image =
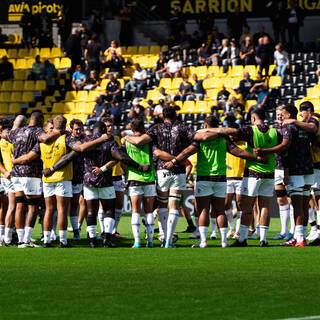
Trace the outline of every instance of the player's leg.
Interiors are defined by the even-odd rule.
[[[215,212],[212,206],[210,206],[210,212],[211,228],[210,239],[214,240],[217,239],[217,217]]]
[[[203,248],[207,247],[207,236],[209,228],[209,213],[212,196],[211,195],[199,196],[198,197],[199,193],[197,193],[196,198],[197,207],[199,215],[199,224],[200,242],[192,246],[193,247],[199,247]],[[199,182],[197,182],[198,187],[199,186]]]
[[[115,192],[113,187],[110,187],[106,188],[100,188],[102,189],[106,189],[99,194],[100,200],[103,207],[103,209],[105,213],[104,224],[104,228],[105,232],[103,242],[105,247],[114,248],[116,247],[112,240],[112,231],[114,227],[115,221]],[[103,197],[104,199],[100,198]]]
[[[69,196],[56,195],[57,205],[58,219],[57,221],[59,233],[60,248],[64,248],[72,246],[68,243],[67,238],[68,214],[68,212],[71,196],[71,191],[69,195]],[[63,181],[66,182],[68,181]]]
[[[115,192],[116,194],[115,213],[115,222],[114,227],[112,231],[113,236],[117,238],[124,238],[122,237],[121,237],[117,230],[120,220],[123,208],[124,198],[124,191],[122,179],[118,181],[114,181]]]
[[[87,215],[87,209],[86,202],[84,198],[83,194],[80,194],[79,201],[79,209],[78,224],[78,228],[80,232],[81,228],[83,222]]]
[[[78,223],[78,212],[79,204],[80,192],[78,193],[73,193],[72,197],[70,201],[70,221],[73,231],[74,235],[72,239],[77,241],[80,240],[79,228]]]
[[[194,224],[189,211],[185,205],[184,203],[180,209],[181,213],[187,222],[188,224],[188,226],[187,229],[183,232],[188,233],[193,233],[196,229],[196,228]]]
[[[51,244],[51,232],[53,225],[53,217],[56,210],[56,199],[55,195],[51,195],[53,196],[45,196],[45,213],[43,221],[44,247],[47,248],[53,247]]]
[[[97,223],[97,217],[99,206],[99,200],[97,199],[86,199],[87,213],[87,232],[89,236],[90,243],[90,247],[92,248],[96,248],[98,246],[96,237]]]
[[[8,203],[8,201],[6,196],[4,193],[4,189],[3,187],[3,192],[0,193],[0,246],[4,244],[5,226],[5,219],[7,211]]]
[[[260,196],[258,198],[258,204],[260,212],[260,217],[259,221],[260,229],[260,246],[267,246],[267,233],[269,229],[270,221],[270,219],[269,208],[272,197]]]
[[[199,212],[197,206],[195,198],[192,202],[194,203],[194,215],[196,230],[192,233],[193,234],[188,237],[191,239],[198,239],[200,238],[199,227]]]
[[[167,230],[168,214],[169,212],[168,207],[169,191],[162,191],[158,189],[157,190],[157,200],[159,207],[158,211],[158,215],[160,222],[159,230],[159,234],[161,234],[161,228],[164,236],[162,244],[165,245],[166,241]]]
[[[26,212],[27,208],[27,200],[23,191],[17,191],[19,192],[15,192],[16,200],[15,222],[17,234],[18,236],[18,246],[23,244],[24,237],[25,219]]]
[[[227,238],[230,239],[234,236],[235,230],[233,217],[232,202],[233,198],[235,195],[236,194],[232,192],[232,194],[228,188],[228,183],[227,185],[227,192],[225,200],[225,214],[227,218],[230,229],[228,233]]]
[[[238,193],[236,193],[236,205],[237,209],[235,217],[236,217],[236,225],[234,239],[238,239],[240,236],[239,230],[240,232],[241,219],[242,213],[240,209],[240,199],[241,195],[240,194],[240,189]],[[241,189],[241,185],[240,183],[240,187]]]
[[[8,192],[8,207],[6,216],[5,221],[5,232],[4,239],[5,245],[7,245],[11,244],[12,240],[12,236],[14,223],[14,216],[16,204],[15,201],[15,194],[12,189],[12,192]]]
[[[154,183],[149,185],[147,185],[143,186],[144,192],[143,203],[145,214],[146,225],[147,237],[147,247],[152,248],[153,246],[154,225],[154,217],[153,213],[155,196],[156,196],[156,191]]]
[[[213,209],[216,215],[217,219],[217,225],[219,228],[220,233],[221,237],[221,246],[224,248],[229,246],[229,244],[227,240],[228,226],[228,220],[225,213],[225,201],[226,201],[225,197],[223,197],[213,196],[211,204]],[[217,195],[219,195],[218,192]],[[225,190],[224,193],[225,195]]]
[[[143,192],[139,192],[137,189],[141,186],[137,187],[129,187],[130,189],[135,188],[136,189],[134,193],[130,190],[130,198],[132,209],[131,225],[134,238],[134,243],[132,247],[135,248],[139,248],[141,247],[140,234],[140,217],[142,200],[143,196]]]

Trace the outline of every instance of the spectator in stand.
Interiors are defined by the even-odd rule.
[[[274,56],[274,51],[273,47],[270,43],[270,40],[268,36],[264,36],[262,44],[259,45],[256,49],[256,58],[260,67],[260,69],[261,73],[264,69],[265,71],[265,75],[268,76],[269,72],[269,68],[270,64],[272,64]]]
[[[87,76],[84,72],[83,74],[82,68],[80,64],[79,63],[76,67],[76,71],[73,73],[72,78],[72,86],[73,90],[79,91],[77,90],[82,90],[85,85],[87,78]]]
[[[274,59],[274,63],[277,67],[277,74],[282,77],[282,82],[285,76],[285,73],[289,65],[289,61],[288,54],[283,48],[281,43],[279,43],[279,44],[275,46]]]
[[[169,50],[173,50],[173,48],[177,47],[179,45],[179,41],[176,35],[172,34],[170,34],[169,37],[168,42],[168,46]]]
[[[134,96],[140,96],[141,90],[143,90],[146,86],[147,78],[147,74],[146,70],[141,68],[139,64],[135,64],[135,71],[132,77],[127,83],[125,86],[125,90],[126,92],[135,91]]]
[[[231,14],[227,20],[227,22],[228,32],[231,38],[235,38],[236,41],[239,42],[240,37],[243,31],[243,27],[247,26],[247,22],[245,17],[240,11],[240,7],[236,7],[235,9],[235,13]]]
[[[260,45],[259,44],[259,39],[265,37],[263,36],[268,36],[270,38],[269,34],[265,32],[265,28],[264,25],[259,25],[259,27],[258,31],[254,34],[253,39],[253,44],[256,46]]]
[[[9,79],[13,79],[14,73],[14,71],[13,64],[9,61],[7,56],[5,54],[2,58],[2,62],[0,65],[0,81],[9,80]]]
[[[132,108],[136,114],[138,118],[139,117],[142,118],[144,117],[144,113],[145,109],[144,108],[140,103],[141,100],[143,100],[139,98],[135,98],[134,100],[133,98],[132,104]]]
[[[215,21],[213,13],[210,13],[208,6],[207,5],[202,13],[201,11],[200,17],[201,18],[197,19],[197,22],[200,33],[200,37],[202,41],[207,39],[208,33],[210,29],[211,31],[214,25],[214,21]]]
[[[198,65],[205,65],[203,64],[210,65],[212,62],[212,53],[211,51],[208,43],[203,43],[199,49],[197,50],[198,56]]]
[[[242,114],[244,114],[245,110],[245,108],[243,104],[235,97],[231,97],[226,104],[225,108],[226,112],[234,112],[236,111]]]
[[[154,111],[153,113],[154,117],[158,118],[162,120],[163,120],[163,109],[165,106],[165,101],[163,99],[159,99],[158,105],[156,105],[155,109],[154,107]]]
[[[39,47],[50,47],[50,49],[53,45],[52,30],[52,20],[51,18],[45,9],[42,9],[41,14],[36,16],[37,29],[39,30]]]
[[[183,15],[180,14],[178,9],[179,8],[175,7],[173,8],[173,12],[169,18],[169,19],[166,24],[169,31],[169,34],[173,34],[176,38],[176,40],[179,36],[180,31],[184,30],[185,32],[185,28],[186,22],[183,16]]]
[[[130,46],[132,41],[133,36],[133,30],[134,22],[133,17],[131,11],[128,6],[124,6],[119,18],[121,22],[119,38],[121,46]]]
[[[254,82],[251,78],[250,80],[250,75],[248,72],[244,72],[243,78],[244,79],[240,81],[239,86],[239,91],[242,95],[245,101],[246,100],[251,98],[250,89],[254,86]]]
[[[44,80],[45,78],[45,67],[43,63],[42,63],[40,59],[40,55],[37,55],[35,58],[35,62],[33,63],[31,73],[28,77],[28,80]]]
[[[173,100],[176,101],[178,100],[183,101],[190,101],[194,99],[194,95],[193,88],[192,84],[188,81],[188,77],[189,76],[185,75],[183,77],[183,82],[180,84],[179,89],[179,94],[175,95],[174,94]]]
[[[223,73],[226,73],[228,70],[228,52],[230,47],[229,44],[229,40],[225,38],[225,39],[222,40],[222,48],[221,48],[219,53],[219,57],[222,63],[223,69]]]
[[[72,33],[66,42],[65,53],[66,56],[70,58],[72,62],[72,67],[70,69],[75,70],[77,65],[81,63],[82,51],[81,47],[81,43],[78,30],[76,28],[72,28]]]
[[[170,103],[171,99],[170,95],[165,92],[165,88],[161,87],[159,90],[159,100],[162,99],[167,103]]]
[[[225,86],[223,85],[221,90],[218,93],[217,97],[217,101],[223,105],[224,106],[228,100],[229,96],[230,96],[230,92],[226,90]]]
[[[81,24],[79,35],[80,41],[81,46],[83,54],[84,54],[85,50],[87,47],[89,41],[91,37],[91,33],[87,28],[86,24]]]
[[[113,120],[114,121],[114,125],[120,125],[121,121],[121,111],[118,104],[116,100],[111,100],[110,105],[109,112],[110,116]]]
[[[200,38],[199,33],[200,32],[196,31],[192,34],[190,41],[190,50],[191,48],[193,52],[197,52],[198,48],[200,48],[202,43],[201,39]]]
[[[62,48],[65,48],[66,42],[71,33],[72,25],[72,21],[69,17],[70,8],[68,8],[65,6],[63,6],[60,17],[58,17],[57,25],[58,27],[58,33],[60,36],[61,44]]]
[[[22,29],[22,41],[25,47],[29,49],[32,47],[32,40],[34,32],[33,27],[33,23],[34,19],[32,14],[28,10],[24,9],[23,14],[21,18],[20,26]],[[0,43],[1,45],[1,41]]]
[[[92,34],[96,34],[97,35],[97,39],[99,39],[100,44],[104,45],[105,41],[104,26],[104,17],[102,16],[102,12],[100,8],[96,8],[92,10],[92,13],[89,18],[90,27]]]
[[[117,55],[115,51],[111,51],[111,56],[109,60],[103,64],[103,66],[109,68],[109,73],[117,73],[121,78],[123,75],[123,67],[124,63],[123,58]]]
[[[145,119],[148,125],[152,124],[154,122],[153,113],[153,102],[152,100],[148,100],[148,104],[145,109]]]
[[[300,43],[299,28],[304,25],[303,24],[303,13],[299,6],[298,5],[296,0],[290,0],[289,3],[290,7],[288,10],[288,29],[289,45],[292,47],[294,43],[298,44]]]
[[[263,84],[259,85],[255,84],[251,89],[250,91],[253,95],[253,98],[257,99],[257,104],[253,106],[249,109],[249,113],[253,110],[260,108],[264,109],[266,111],[268,108],[268,98],[269,94],[267,85],[263,83]]]
[[[221,49],[221,45],[222,39],[226,38],[225,37],[223,33],[220,33],[218,27],[214,26],[211,33],[208,37],[210,48],[212,48],[212,50],[217,50]]]
[[[98,75],[96,70],[91,70],[89,74],[89,76],[86,81],[86,84],[83,89],[89,91],[95,89],[100,89],[99,82],[99,80]]]
[[[264,78],[261,71],[258,71],[256,76],[256,80],[254,80],[254,85],[256,85],[256,89],[257,88],[262,85],[265,84],[267,86],[268,84],[266,76],[265,78]]]
[[[95,122],[100,121],[102,117],[106,114],[107,108],[106,104],[104,103],[102,98],[100,97],[96,97],[94,100],[96,103],[94,108],[92,112],[88,117],[86,124],[86,126],[90,126],[94,124]]]
[[[240,51],[238,47],[235,39],[231,39],[230,44],[230,46],[227,53],[227,59],[228,65],[232,66],[232,67],[239,64],[240,56]]]
[[[87,62],[89,71],[94,70],[96,70],[99,74],[100,68],[100,59],[103,55],[103,53],[101,45],[97,42],[98,38],[97,35],[93,35],[91,39],[88,43],[87,47],[84,52],[84,57]]]
[[[55,78],[57,77],[58,73],[53,63],[51,63],[48,59],[44,61],[45,75],[45,79],[46,81],[48,86],[54,86],[55,82]]]
[[[203,100],[205,93],[205,91],[203,87],[203,80],[198,80],[198,78],[196,74],[194,74],[193,73],[192,78],[194,81],[193,90],[195,98],[199,101],[199,100]]]
[[[167,72],[171,78],[176,77],[180,77],[182,70],[182,61],[178,59],[177,55],[173,55],[172,57],[173,58],[169,60],[167,64]]]
[[[274,37],[275,43],[279,43],[280,39],[280,35],[281,36],[281,40],[284,44],[286,41],[286,27],[288,19],[287,15],[287,11],[283,0],[278,0],[280,1],[273,2],[273,4],[271,7],[271,13],[270,18],[272,22],[274,34]]]
[[[249,25],[248,25],[244,27],[244,31],[241,36],[239,40],[239,43],[241,47],[243,43],[245,43],[246,38],[249,37],[251,40],[252,42],[254,34],[253,33],[251,30]]]
[[[205,66],[210,65],[212,61],[210,60],[207,61],[207,60],[201,57],[199,57],[196,63],[196,66]]]
[[[121,85],[119,81],[115,78],[113,74],[110,74],[109,78],[110,80],[107,85],[105,89],[105,96],[104,96],[107,101],[116,101],[118,102],[122,100],[121,97]]]
[[[112,56],[112,53],[119,58],[122,59],[122,52],[121,47],[119,47],[117,42],[116,40],[112,40],[110,46],[106,51],[105,54],[107,61],[111,60]]]
[[[245,39],[245,42],[241,44],[240,54],[240,58],[243,64],[246,65],[255,65],[255,57],[254,46],[250,37],[248,35]]]
[[[231,92],[230,97],[229,95],[229,100],[233,98],[233,97],[237,98],[237,99],[240,103],[244,105],[244,99],[241,93],[240,94],[239,86],[235,86]]]
[[[160,52],[159,54],[159,58],[157,62],[155,68],[154,66],[152,71],[153,71],[157,80],[160,80],[165,72],[166,72],[167,66],[167,60],[163,52]]]

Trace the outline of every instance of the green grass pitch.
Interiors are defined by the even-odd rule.
[[[319,247],[295,248],[278,247],[279,241],[269,241],[270,247],[266,248],[257,247],[259,241],[249,240],[249,248],[219,248],[219,240],[208,240],[208,249],[193,249],[189,247],[196,241],[187,239],[188,234],[180,233],[176,249],[160,249],[157,239],[155,248],[131,249],[132,237],[129,217],[123,217],[120,223],[119,232],[130,239],[121,242],[117,249],[89,249],[85,240],[72,249],[24,249],[0,247],[0,319],[160,319],[279,319],[320,315],[319,298],[320,287],[319,276],[319,255],[320,251]],[[279,231],[279,219],[272,219],[270,237]],[[186,224],[181,217],[176,231],[185,230]],[[34,237],[40,238],[40,229],[37,227]],[[84,230],[81,237],[85,238]]]

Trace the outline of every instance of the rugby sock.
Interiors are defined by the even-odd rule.
[[[194,217],[195,220],[196,230],[199,230],[199,217]]]
[[[249,227],[249,226],[244,225],[240,224],[239,233],[240,233],[239,242],[242,242],[246,240],[248,235]]]
[[[234,224],[233,217],[232,208],[229,208],[231,209],[225,211],[225,214],[227,218],[228,224],[230,228],[230,229],[234,230]]]
[[[153,212],[154,219],[156,219],[156,218],[158,214],[158,210],[156,208]]]
[[[5,227],[4,225],[0,225],[0,242],[3,242],[4,239]]]
[[[158,222],[159,234],[164,234],[164,233],[161,222],[158,220]]]
[[[103,209],[99,209],[98,214],[98,218],[100,227],[101,233],[104,233],[105,232],[104,228],[104,224],[105,212],[104,213]]]
[[[117,232],[118,225],[120,221],[122,210],[120,209],[115,209],[115,221],[114,226],[112,231],[112,235],[113,234]]]
[[[104,220],[104,232],[110,234],[111,234],[114,227],[115,220],[113,219],[115,218],[109,217],[105,217]]]
[[[240,233],[239,232],[241,223],[241,218],[242,212],[240,211],[238,211],[236,217],[236,232]]]
[[[269,228],[268,226],[262,226],[261,224],[260,229],[260,241],[262,241],[266,242],[267,237],[267,233]]]
[[[53,218],[53,224],[52,231],[54,234],[55,235],[57,234],[56,230],[57,226],[57,211],[55,211]]]
[[[161,224],[164,236],[164,240],[166,239],[167,231],[167,227],[168,213],[168,209],[166,208],[159,208],[158,213],[158,214]]]
[[[308,212],[308,222],[312,225],[313,222],[315,222],[315,213],[313,207],[309,207]]]
[[[147,213],[146,216],[146,225],[148,240],[148,242],[152,242],[153,241],[154,229],[154,218],[153,213]]]
[[[221,243],[226,242],[224,243],[228,243],[227,238],[228,228],[226,227],[222,228],[219,228],[221,237]]]
[[[175,209],[170,209],[167,224],[167,234],[166,238],[167,242],[171,244],[172,242],[172,238],[174,231],[175,231],[179,216],[179,211]]]
[[[26,225],[24,234],[24,238],[23,242],[26,243],[30,243],[30,239],[33,231],[33,228],[28,226],[27,227]]]
[[[5,228],[5,232],[4,241],[6,244],[10,244],[12,241],[12,237],[13,229],[11,228]]]
[[[88,234],[90,239],[95,238],[96,238],[96,234],[97,226],[96,216],[91,214],[87,216],[87,232]]]
[[[73,231],[79,230],[78,229],[78,217],[76,216],[70,216],[70,220]]]
[[[194,224],[192,219],[191,218],[187,220],[188,226],[190,227],[194,227]]]
[[[207,235],[209,227],[207,226],[199,226],[200,240],[202,243],[207,241]]]
[[[290,205],[290,232],[291,234],[295,234],[295,224],[294,213],[294,209],[292,205]]]
[[[256,233],[257,237],[260,237],[260,224],[256,224]]]
[[[307,229],[308,231],[308,226],[304,226],[303,231],[303,235],[305,240],[306,239]]]
[[[304,226],[302,225],[296,225],[295,228],[295,237],[297,241],[298,242],[302,242],[304,239]]]
[[[43,233],[44,239],[44,243],[50,243],[51,241],[51,231],[44,231]]]
[[[67,244],[67,230],[59,230],[59,238],[61,243],[65,245]]]
[[[280,233],[283,234],[287,235],[288,231],[288,225],[290,214],[290,208],[289,204],[288,204],[281,206],[280,204],[279,209],[280,219],[281,225],[281,229]]]
[[[18,241],[19,243],[23,243],[24,237],[24,229],[17,229]]]
[[[134,238],[135,244],[140,243],[140,214],[138,213],[132,213],[131,222],[132,230]]]
[[[211,222],[211,233],[216,232],[217,226],[216,218],[210,218]]]

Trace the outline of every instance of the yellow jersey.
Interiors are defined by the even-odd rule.
[[[226,175],[227,178],[242,178],[244,174],[245,164],[245,160],[235,156],[227,152],[226,161],[227,166]],[[246,149],[246,143],[244,142],[237,142],[236,145],[243,150]]]
[[[66,139],[66,135],[62,135],[56,140],[50,143],[40,143],[41,159],[43,162],[43,169],[50,168],[63,156],[67,153]],[[43,182],[55,182],[72,180],[73,176],[73,172],[72,161],[70,161],[66,166],[54,172],[51,176],[47,177],[42,177]]]
[[[121,168],[121,164],[119,161],[112,169],[112,176],[114,177],[118,177],[122,175]],[[114,139],[120,148],[121,145],[121,141],[119,137],[118,136],[114,136]]]
[[[3,165],[6,170],[6,171],[11,172],[13,165],[11,160],[13,151],[13,145],[9,142],[6,140],[1,138],[0,143],[0,148],[2,157]],[[2,174],[1,174],[2,176],[4,175]]]

